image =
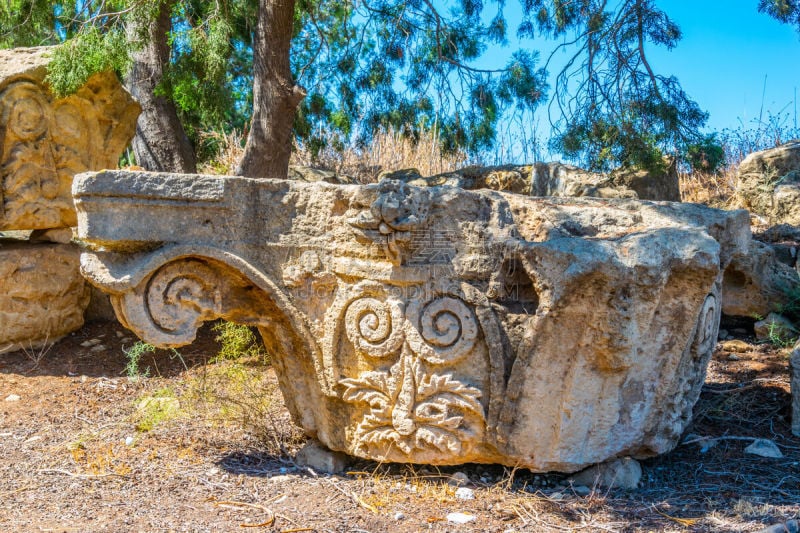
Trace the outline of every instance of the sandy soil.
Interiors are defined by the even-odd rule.
[[[574,489],[562,475],[539,475],[493,466],[468,465],[441,469],[354,462],[343,476],[323,475],[293,463],[293,455],[304,440],[283,409],[272,370],[226,362],[208,363],[219,350],[212,332],[204,330],[196,343],[176,354],[162,351],[143,355],[138,370],[149,369],[149,377],[127,378],[123,350],[135,342],[118,324],[92,324],[47,349],[0,354],[0,531],[239,531],[248,529],[291,532],[308,531],[751,531],[800,517],[800,439],[792,437],[789,428],[789,388],[787,349],[750,343],[745,329],[734,333],[740,341],[722,343],[715,354],[693,424],[681,444],[670,454],[643,462],[644,476],[637,492]],[[260,405],[237,410],[208,399],[220,376],[240,376],[259,373]],[[785,458],[769,459],[743,453],[753,437],[772,439]],[[457,472],[468,475],[475,499],[459,500],[453,478]],[[446,516],[454,511],[474,516],[467,525],[448,522]]]

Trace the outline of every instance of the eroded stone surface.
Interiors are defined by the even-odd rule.
[[[590,172],[570,165],[553,162],[551,163],[537,163],[530,165],[509,165],[493,167],[468,167],[451,172],[428,177],[422,177],[407,170],[396,173],[390,173],[390,177],[396,177],[411,185],[428,187],[446,185],[470,190],[481,189],[488,189],[533,196],[564,197],[633,198],[637,198],[637,192],[621,183],[615,183],[614,178],[603,174]]]
[[[737,191],[747,208],[755,213],[766,217],[771,224],[787,223],[795,226],[800,224],[800,139],[786,143],[778,147],[753,153],[747,156],[739,166],[739,182]]]
[[[687,424],[717,338],[722,270],[749,243],[748,213],[719,211],[689,204],[656,204],[631,200],[545,198],[445,187],[418,188],[392,179],[368,186],[143,173],[105,172],[79,175],[73,190],[79,215],[79,235],[93,250],[82,254],[83,274],[110,295],[120,321],[147,341],[164,347],[191,343],[201,322],[219,317],[258,326],[273,360],[288,408],[301,428],[331,449],[375,460],[444,464],[487,462],[570,472],[619,456],[646,457],[671,450]]]
[[[780,309],[794,300],[800,285],[800,277],[795,269],[780,260],[774,247],[769,244],[753,240],[743,252],[735,254],[724,274],[722,310],[726,316],[765,317],[770,313]]]
[[[33,244],[21,242],[0,241],[0,353],[20,349],[33,350],[56,341],[63,336],[83,326],[83,313],[89,300],[89,286],[79,274],[80,251],[76,246],[68,244]]]
[[[0,115],[2,122],[0,142],[0,230],[61,228],[77,225],[70,192],[73,175],[80,172],[116,167],[120,155],[133,136],[139,107],[121,85],[113,73],[96,74],[76,93],[66,98],[54,99],[44,84],[49,48],[0,50]]]

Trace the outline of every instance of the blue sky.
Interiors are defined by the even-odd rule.
[[[754,127],[753,120],[758,119],[763,100],[765,118],[768,111],[788,113],[789,126],[793,126],[795,118],[795,96],[800,87],[800,36],[794,27],[783,24],[757,11],[757,0],[704,1],[666,0],[658,3],[681,28],[684,37],[673,51],[650,50],[651,64],[661,72],[677,76],[686,92],[710,113],[709,129],[737,128],[742,122],[747,127]]]

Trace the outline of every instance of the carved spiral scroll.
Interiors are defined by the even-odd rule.
[[[160,268],[148,280],[133,291],[112,297],[112,302],[122,322],[140,337],[153,344],[164,347],[185,345],[193,340],[197,330],[203,322],[215,318],[220,315],[221,300],[219,276],[215,270],[203,261],[190,259],[172,262]]]
[[[385,357],[393,354],[401,347],[403,340],[403,312],[398,302],[390,301],[383,301],[370,297],[364,297],[354,301],[348,306],[345,316],[345,326],[349,340],[361,351],[373,357]]]
[[[712,351],[717,341],[720,316],[720,311],[716,296],[711,294],[706,297],[700,312],[694,342],[694,347],[695,353],[701,356]]]
[[[468,306],[460,299],[448,296],[443,296],[432,300],[423,305],[417,304],[411,305],[407,314],[411,325],[407,329],[407,338],[410,346],[421,357],[432,364],[441,364],[458,360],[467,355],[473,348],[478,336],[479,328],[476,318]]]
[[[2,99],[6,108],[3,117],[8,128],[22,141],[32,141],[38,139],[46,132],[49,122],[48,112],[49,104],[45,99],[39,86],[30,82],[18,82],[2,92]]]

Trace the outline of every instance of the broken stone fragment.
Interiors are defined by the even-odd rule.
[[[275,180],[107,171],[79,175],[73,189],[79,217],[78,235],[88,248],[82,257],[82,271],[93,284],[109,294],[120,321],[146,341],[163,347],[190,344],[202,322],[220,318],[258,326],[273,360],[287,407],[299,426],[329,449],[372,460],[433,464],[498,463],[541,471],[573,472],[621,456],[644,458],[672,450],[689,422],[719,330],[722,274],[733,256],[744,251],[750,237],[747,213],[721,211],[690,204],[655,203],[624,199],[538,198],[489,190],[468,191],[453,187],[418,188],[394,179],[367,186]]]
[[[726,316],[762,317],[787,305],[795,303],[800,285],[800,277],[795,269],[778,259],[775,249],[769,244],[752,240],[742,253],[735,254],[725,272],[723,282],[723,294],[722,311]]]
[[[749,210],[756,214],[766,217],[771,225],[785,223],[795,226],[800,225],[800,140],[793,140],[777,147],[749,154],[740,164],[738,170],[738,184],[737,193]]]
[[[57,99],[52,95],[44,81],[52,47],[0,49],[0,112],[3,133],[0,145],[0,230],[47,229],[75,226],[77,222],[70,192],[73,176],[79,172],[116,167],[121,154],[135,133],[135,124],[140,109],[112,72],[94,74],[75,94]]]
[[[348,457],[340,452],[335,452],[330,450],[316,440],[309,440],[298,452],[295,459],[298,464],[302,466],[309,467],[318,472],[330,474],[340,474],[348,467]]]
[[[789,342],[798,338],[798,331],[794,325],[790,320],[779,314],[775,313],[770,313],[765,319],[758,321],[754,324],[754,332],[758,340],[765,341],[770,341],[780,344]]]
[[[73,244],[31,244],[24,242],[0,242],[0,353],[19,349],[36,350],[55,342],[65,335],[80,328],[84,321],[83,314],[89,300],[89,286],[80,275],[79,268],[80,250]]]
[[[783,458],[783,454],[774,442],[768,439],[756,439],[744,449],[744,453],[761,456],[761,457],[778,459]]]
[[[641,465],[635,460],[629,457],[625,457],[590,467],[578,473],[571,477],[573,484],[579,486],[591,487],[614,488],[626,490],[635,490],[641,481],[642,473]]]

